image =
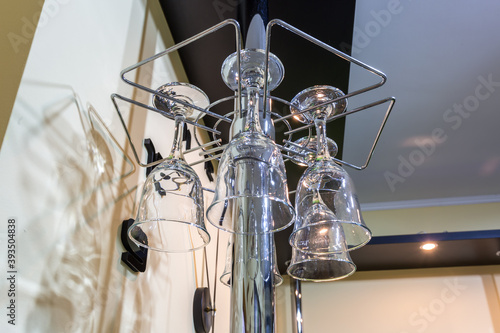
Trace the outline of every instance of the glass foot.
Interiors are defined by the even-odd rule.
[[[187,83],[176,82],[172,82],[161,86],[155,91],[157,91],[182,101],[204,109],[209,106],[209,100],[207,95],[202,90],[195,86]],[[174,116],[176,114],[182,113],[188,119],[192,121],[203,117],[203,113],[200,111],[184,105],[180,104],[158,95],[154,95],[152,102],[157,109],[164,111],[170,115]]]
[[[309,124],[313,122],[316,117],[322,117],[327,120],[336,115],[343,113],[346,109],[347,105],[347,99],[342,99],[327,105],[318,108],[314,108],[304,113],[300,114],[298,112],[315,106],[345,95],[339,88],[324,86],[314,86],[306,89],[297,94],[292,100],[291,103],[295,107],[290,107],[291,113],[294,114],[294,118],[303,123]]]
[[[264,71],[265,53],[263,50],[249,49],[241,50],[241,75],[242,79],[241,83],[243,88],[251,86],[257,86],[262,89],[264,86]],[[233,91],[237,91],[239,76],[237,62],[237,54],[236,52],[227,57],[222,66],[221,73],[222,78],[228,87]],[[268,73],[268,90],[271,91],[275,89],[281,82],[284,76],[284,67],[280,60],[273,54],[269,52]]]

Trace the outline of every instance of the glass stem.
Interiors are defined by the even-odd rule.
[[[326,122],[325,118],[321,117],[316,117],[315,120],[316,131],[317,139],[317,151],[316,160],[321,160],[326,158],[330,158],[330,157],[327,140],[326,129]]]
[[[184,159],[182,151],[182,147],[184,128],[184,124],[185,116],[182,114],[176,114],[175,117],[175,128],[174,139],[169,157],[167,158],[172,159]]]
[[[255,87],[248,87],[247,90],[248,101],[247,104],[247,114],[245,126],[245,131],[262,132],[260,124],[259,107],[259,89]]]

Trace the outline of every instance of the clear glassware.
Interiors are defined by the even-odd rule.
[[[274,242],[274,238],[273,234],[255,235],[246,235],[232,234],[229,239],[226,252],[226,256],[225,267],[223,272],[220,278],[221,283],[227,286],[231,286],[231,282],[233,269],[233,265],[239,265],[243,259],[239,258],[240,262],[238,260],[234,260],[234,237],[269,237],[269,242],[272,242],[273,256],[272,268],[273,273],[274,285],[277,286],[281,285],[283,281],[283,278],[280,273],[277,266],[276,250]],[[272,258],[263,258],[270,262],[271,259]],[[239,242],[240,245],[243,242]],[[264,267],[267,265],[263,265]]]
[[[344,93],[339,89],[335,87],[324,85],[317,85],[305,89],[297,94],[292,100],[291,103],[294,107],[291,107],[291,113],[294,114],[294,118],[303,123],[311,123],[320,118],[326,120],[345,111],[347,107],[347,99],[341,99],[325,106],[319,107],[306,112],[300,113],[301,111],[340,97],[344,96]]]
[[[292,161],[297,164],[301,166],[308,166],[312,164],[316,159],[317,139],[316,135],[309,136],[303,137],[295,141],[293,145],[287,143],[285,146],[288,150],[288,156],[293,157]],[[335,141],[329,138],[327,138],[328,151],[331,156],[335,156],[338,151],[338,147]]]
[[[311,254],[305,253],[293,248],[292,251],[292,258],[289,266],[287,270],[288,275],[296,279],[304,281],[322,282],[338,280],[345,278],[353,274],[356,270],[356,266],[350,257],[348,252],[317,254]]]
[[[304,215],[303,224],[305,227],[297,229],[290,237],[290,242],[294,244],[303,252],[311,254],[338,253],[347,251],[346,239],[343,228],[341,223],[332,211],[323,203],[319,194],[317,194],[317,198],[313,199],[313,203],[308,208]]]
[[[175,133],[171,151],[167,160],[157,165],[150,173],[145,182],[139,204],[135,223],[129,228],[128,235],[138,245],[155,251],[172,252],[185,252],[197,250],[207,245],[210,240],[210,236],[205,227],[204,220],[204,214],[203,193],[201,181],[193,169],[185,162],[182,151],[182,141],[185,116],[195,117],[197,116],[193,109],[166,99],[156,94],[153,98],[153,104],[158,108],[175,116]],[[159,88],[158,91],[188,103],[204,108],[209,105],[207,96],[195,86],[184,83],[170,83]]]
[[[264,69],[265,54],[264,50],[256,49],[243,49],[241,52],[240,64],[241,68],[242,88],[253,87],[258,86],[263,88],[264,82]],[[237,65],[237,51],[226,58],[221,68],[221,75],[224,81],[229,88],[235,92],[238,88],[238,81],[240,80],[240,76]],[[272,91],[281,83],[284,76],[284,67],[279,59],[274,54],[270,53],[268,65],[268,90]]]
[[[281,152],[274,142],[261,131],[259,115],[260,92],[263,88],[263,64],[256,61],[247,61],[253,65],[248,67],[243,56],[242,67],[242,81],[243,93],[247,102],[247,110],[243,130],[234,136],[226,148],[220,160],[213,201],[207,210],[206,216],[210,223],[223,230],[240,234],[259,234],[279,231],[291,225],[294,221],[295,211],[289,200],[285,168]],[[241,78],[234,74],[234,70],[228,70],[222,67],[223,78],[230,87],[235,87],[236,83]],[[234,67],[234,61],[226,60],[225,66]],[[252,51],[252,55],[256,54],[261,58],[262,52]],[[271,79],[270,82],[277,82],[281,79]],[[229,77],[223,74],[228,73]]]
[[[213,201],[207,211],[207,218],[213,225],[226,231],[243,234],[256,234],[279,231],[287,227],[294,221],[294,210],[288,198],[288,188],[286,180],[286,174],[282,157],[280,151],[269,138],[258,132],[243,132],[235,137],[226,148],[220,161],[216,183],[216,188]]]
[[[303,122],[315,121],[317,136],[316,160],[307,168],[298,183],[296,198],[296,220],[294,230],[290,237],[290,245],[304,253],[312,254],[340,253],[358,248],[366,244],[371,238],[371,233],[363,221],[358,201],[352,181],[346,171],[331,159],[327,143],[326,130],[326,119],[345,110],[346,103],[336,103],[333,108],[329,105],[317,108],[303,114]],[[303,110],[324,101],[326,87],[322,86],[306,89],[307,98],[303,98],[300,93],[293,100],[298,110]],[[332,88],[334,95],[330,94],[329,100],[343,95],[339,89]],[[345,241],[345,248],[339,245],[342,239]],[[314,95],[315,90],[319,97],[315,100]]]

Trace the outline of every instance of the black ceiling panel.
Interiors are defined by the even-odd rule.
[[[359,271],[374,270],[399,269],[445,267],[487,265],[495,265],[500,264],[500,230],[489,230],[487,231],[441,233],[374,237],[369,244],[358,250],[352,251],[351,256]],[[419,246],[428,242],[436,243],[437,247],[431,251],[422,250]]]

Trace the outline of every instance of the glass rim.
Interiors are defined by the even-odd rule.
[[[274,274],[273,272],[273,274],[275,281],[278,280],[278,282],[274,282],[273,280],[273,285],[276,287],[280,286],[283,283],[284,279],[282,275],[278,273],[279,274]],[[225,273],[224,273],[220,276],[219,281],[224,285],[228,287],[232,287],[230,283],[226,283],[226,281],[223,281],[227,276],[231,274],[231,272],[227,272]]]
[[[211,241],[211,237],[206,228],[202,227],[201,225],[190,222],[179,220],[160,218],[152,219],[137,221],[135,222],[128,228],[127,233],[128,238],[134,242],[137,246],[149,249],[155,251],[160,252],[177,253],[181,253],[192,252],[203,248],[207,246]],[[206,238],[206,241],[201,245],[196,247],[188,248],[184,250],[172,250],[160,248],[155,247],[141,243],[131,236],[132,229],[141,225],[150,224],[154,222],[165,222],[185,224],[192,227],[195,227],[200,230],[203,234],[202,238]]]
[[[189,165],[185,159],[175,158],[166,158],[160,163],[156,164],[149,174],[146,178],[147,179],[152,174],[160,172],[161,169],[173,170],[175,171],[190,172],[195,175],[197,176],[192,178],[199,178],[194,169]]]
[[[372,233],[370,229],[366,225],[362,223],[352,221],[338,220],[334,221],[340,223],[344,230],[344,225],[350,225],[358,227],[365,230],[366,234],[368,235],[367,239],[362,242],[351,247],[349,247],[349,243],[347,242],[347,238],[346,232],[344,237],[346,240],[347,249],[345,250],[348,252],[362,247],[370,241],[372,237]],[[343,251],[327,252],[316,252],[304,250],[301,248],[293,244],[292,240],[298,232],[303,231],[311,226],[315,226],[325,224],[331,224],[331,222],[326,222],[323,221],[319,222],[313,223],[306,225],[308,226],[303,226],[293,230],[289,238],[289,243],[293,248],[298,250],[307,254],[315,254],[319,255],[324,254],[322,255],[340,253]]]
[[[307,259],[290,265],[287,269],[287,274],[293,278],[298,280],[312,282],[325,282],[334,281],[346,278],[352,275],[357,271],[357,267],[353,261],[345,260],[346,259],[333,260],[335,261],[349,264],[353,269],[347,274],[341,276],[323,279],[317,278],[310,278],[300,277],[296,275],[291,274],[292,269],[296,266],[306,263],[309,263],[319,261],[326,261],[329,259],[321,259],[315,258],[313,259]]]
[[[248,235],[259,235],[273,233],[283,230],[287,228],[295,222],[296,216],[295,210],[293,206],[289,203],[281,199],[272,196],[264,195],[255,196],[247,195],[237,195],[233,196],[229,196],[219,200],[213,201],[209,206],[206,211],[206,217],[210,224],[217,228],[222,230],[233,234]],[[222,225],[219,225],[213,222],[209,215],[209,211],[217,205],[222,204],[227,201],[239,198],[255,198],[259,199],[263,198],[267,198],[273,201],[278,202],[286,206],[291,213],[292,219],[287,224],[277,228],[266,231],[260,232],[237,232]]]
[[[154,91],[160,93],[167,95],[169,93],[162,91],[160,91],[161,89],[170,88],[175,92],[180,89],[186,89],[191,93],[187,95],[189,96],[181,95],[181,97],[186,97],[190,99],[187,103],[204,109],[210,105],[209,97],[205,92],[198,87],[190,83],[184,82],[175,81],[173,82],[169,82],[161,85]],[[204,117],[205,113],[195,109],[191,108],[192,114],[188,116],[184,114],[187,119],[194,120],[199,118],[200,119]],[[164,110],[155,104],[158,98],[167,99],[156,94],[151,97],[151,103],[155,108],[165,112],[172,116],[174,115],[172,111]],[[170,97],[176,98],[176,94]]]

